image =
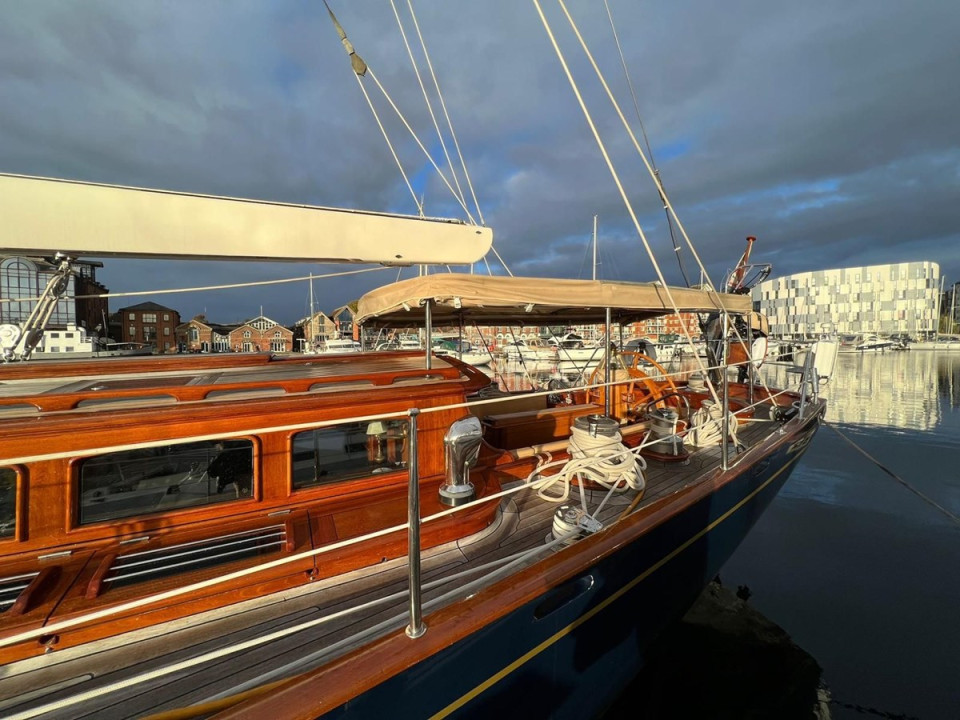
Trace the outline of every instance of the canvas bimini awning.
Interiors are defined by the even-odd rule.
[[[482,325],[532,325],[602,324],[609,307],[613,323],[630,323],[675,312],[666,288],[658,283],[634,283],[585,280],[487,276],[463,274],[436,274],[400,281],[374,290],[361,297],[358,307],[357,322],[374,327],[408,327],[424,323],[425,301],[431,301],[431,319],[434,326],[456,325],[461,322]],[[748,295],[719,294],[711,291],[671,287],[668,291],[680,312],[706,313],[726,310],[733,314],[746,314],[752,310],[752,302]]]

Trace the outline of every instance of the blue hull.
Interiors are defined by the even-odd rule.
[[[601,713],[642,667],[646,651],[663,628],[683,614],[728,559],[785,482],[819,426],[818,418],[810,418],[770,455],[741,470],[735,478],[565,583],[330,712],[325,717],[467,717],[586,718]]]

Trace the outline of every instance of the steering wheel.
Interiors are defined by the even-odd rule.
[[[649,406],[664,407],[668,398],[678,398],[677,388],[666,369],[655,360],[647,355],[635,353],[628,369],[630,375],[637,379],[630,382],[626,389],[629,398],[638,390],[638,381],[646,391],[643,397],[635,401],[628,401],[628,409],[636,411],[643,407],[649,408]],[[654,379],[638,368],[641,361],[647,362],[661,373],[663,380]],[[679,400],[674,400],[675,404],[679,407]]]
[[[640,408],[652,405],[659,407],[665,406],[668,400],[673,400],[670,404],[679,408],[682,402],[676,386],[670,377],[668,371],[654,359],[639,353],[633,353],[630,364],[625,368],[632,379],[626,387],[626,391],[623,396],[626,400],[626,410],[636,413]],[[637,367],[642,359],[656,368],[663,376],[663,380],[652,378]],[[600,403],[605,395],[606,388],[596,388],[591,390],[589,396],[591,401]],[[601,367],[597,366],[592,373],[589,382],[590,386],[596,384],[599,380]]]

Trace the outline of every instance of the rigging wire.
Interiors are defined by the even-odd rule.
[[[485,224],[481,208],[476,196],[473,184],[469,174],[466,162],[461,150],[458,139],[448,112],[445,103],[433,65],[419,26],[412,4],[412,0],[407,0],[408,8],[423,49],[425,59],[433,81],[439,101],[464,173],[465,181],[471,194],[481,225]]]
[[[442,171],[432,157],[389,94],[380,82],[372,68],[359,56],[336,17],[325,0],[324,1],[331,20],[351,61],[351,67],[379,126],[398,165],[418,208],[419,214],[423,215],[422,205],[418,200],[397,156],[386,132],[363,85],[362,78],[369,76],[416,143],[427,159],[466,214],[471,224],[477,224],[463,200],[459,197]]]
[[[442,148],[457,188],[455,189],[373,71],[356,52],[328,4],[324,0],[327,10],[351,62],[351,66],[391,152],[412,195],[419,214],[423,216],[423,203],[419,201],[390,141],[386,131],[362,83],[361,77],[370,77],[453,197],[464,211],[470,223],[474,225],[484,225],[484,220],[459,142],[453,129],[453,125],[445,104],[438,80],[410,0],[408,5],[438,97],[454,143],[479,221],[472,214],[466,203],[455,168],[451,160],[409,45],[397,9],[393,8],[406,46],[440,140]],[[514,275],[495,246],[491,244],[491,250],[509,276]],[[488,272],[492,273],[487,262]]]
[[[825,421],[822,422],[846,442],[863,455],[881,470],[902,485],[909,491],[916,495],[958,525],[960,525],[960,517],[938,503],[903,479],[882,463],[871,455],[846,435],[839,430],[833,423]]]
[[[419,215],[423,216],[423,209],[397,155],[386,131],[361,79],[369,70],[368,66],[356,51],[326,0],[323,0],[329,16],[332,22],[350,61],[352,69],[365,99],[396,163],[411,195]]]
[[[322,279],[354,275],[391,269],[388,265],[376,267],[337,272],[320,275],[312,275],[270,280],[181,288],[140,291],[118,292],[65,296],[61,299],[67,300],[115,298],[173,294],[265,286],[307,281],[314,279]],[[0,298],[0,303],[38,302],[42,297],[25,298]]]
[[[412,197],[419,216],[424,217],[424,212],[422,202],[417,196],[407,175],[385,128],[367,91],[362,82],[360,75],[356,73],[357,82],[381,132],[391,154]]]
[[[542,8],[539,0],[532,0],[553,47],[602,155],[655,272],[664,290],[667,300],[676,313],[680,313],[679,307],[675,300],[638,219],[628,196],[579,89]],[[557,0],[605,88],[610,95],[609,88],[606,84],[573,19],[568,12],[563,0]],[[714,400],[720,405],[720,400],[714,384],[708,381],[707,385]],[[684,323],[682,329],[688,343],[692,346],[694,341]],[[706,370],[699,356],[695,355],[698,368],[706,375]],[[723,310],[723,303],[718,294],[718,310]]]
[[[422,93],[426,107],[437,134],[447,165],[450,169],[451,175],[456,188],[455,194],[462,206],[466,207],[466,202],[455,167],[451,161],[443,135],[441,131],[417,63],[410,46],[404,26],[396,6],[395,0],[390,0],[390,4],[394,14],[400,33],[414,72]]]
[[[608,0],[603,0],[628,87],[632,98],[637,119],[656,178],[660,181],[660,172],[656,165],[653,153],[640,112],[638,101],[622,48],[609,5]],[[676,238],[673,224],[663,191],[662,192],[662,181],[657,183],[657,189],[665,214],[672,245],[674,249],[682,276],[687,287],[691,287],[681,255],[681,249]]]
[[[704,277],[708,294],[712,293],[717,303],[717,309],[723,316],[727,316],[721,295],[714,286],[699,256],[667,196],[666,192],[630,126],[584,39],[575,21],[569,12],[563,0],[557,0],[581,47],[633,144],[671,213]],[[666,294],[676,313],[680,313],[625,191],[577,86],[567,65],[538,0],[533,0],[578,101],[626,206],[660,281],[665,287]],[[747,356],[751,357],[751,350],[734,323],[730,322],[729,327]],[[688,344],[693,347],[693,340],[685,322],[681,329]],[[708,382],[708,387],[715,400],[720,403],[713,382]],[[705,372],[699,356],[695,355],[700,371]],[[770,388],[760,375],[761,384],[768,393]]]

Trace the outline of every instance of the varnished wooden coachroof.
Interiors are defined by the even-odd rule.
[[[434,357],[428,370],[422,352],[400,352],[296,357],[275,357],[267,354],[154,357],[137,359],[113,358],[99,360],[10,364],[0,366],[0,423],[4,416],[107,406],[113,401],[141,401],[145,405],[161,405],[208,400],[226,401],[314,392],[363,391],[383,387],[451,382],[476,388],[490,382],[480,371],[448,357]],[[355,396],[357,407],[367,404],[365,397]]]

